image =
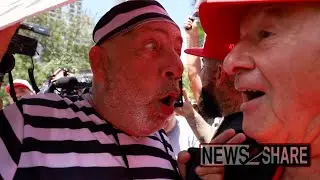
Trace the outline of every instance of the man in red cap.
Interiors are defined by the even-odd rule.
[[[32,95],[34,94],[34,89],[33,91],[32,87],[28,81],[21,79],[15,79],[13,82],[14,88],[16,95],[17,99],[20,100],[23,96]],[[10,102],[11,104],[14,103],[14,102],[11,96],[10,95],[10,85],[7,85],[5,90],[6,92],[10,97]]]
[[[242,93],[244,103],[240,106],[244,116],[243,121],[243,129],[246,134],[261,143],[307,143],[311,145],[311,166],[302,168],[278,168],[272,179],[320,179],[320,135],[320,109],[320,94],[320,83],[316,83],[319,79],[320,53],[320,0],[209,0],[200,6],[200,20],[207,34],[206,40],[212,42],[206,44],[203,49],[187,50],[187,53],[219,59],[224,59],[224,70],[230,75],[236,75],[235,88]],[[223,169],[199,167],[196,171],[203,179],[223,179]]]

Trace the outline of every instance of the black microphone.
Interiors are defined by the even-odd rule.
[[[41,35],[48,36],[50,36],[50,32],[48,28],[45,28],[38,25],[24,24],[20,24],[19,29],[23,29],[27,30],[32,31]]]
[[[57,88],[66,89],[71,89],[78,85],[79,83],[76,77],[62,77],[58,79],[54,82],[53,81],[53,85]]]

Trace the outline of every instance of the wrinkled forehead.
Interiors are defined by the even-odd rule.
[[[124,34],[120,35],[102,43],[102,46],[113,44],[116,44],[120,39],[120,43],[125,43],[128,45],[132,45],[127,43],[127,41],[131,40],[132,41],[136,41],[146,36],[147,37],[151,35],[155,38],[163,37],[163,36],[167,38],[168,39],[174,39],[177,43],[182,44],[182,37],[179,28],[171,23],[164,21],[151,21],[140,25]]]
[[[320,3],[283,3],[285,4],[279,3],[281,4],[272,4],[254,5],[248,8],[246,12],[242,17],[242,19],[240,25],[240,30],[241,32],[245,30],[247,28],[251,26],[266,22],[275,21],[295,20],[301,19],[302,18],[311,12],[315,12],[319,13],[320,11]]]

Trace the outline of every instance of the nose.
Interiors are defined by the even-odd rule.
[[[183,72],[183,65],[181,60],[179,56],[177,55],[178,54],[174,55],[174,58],[170,58],[166,59],[166,66],[162,72],[161,75],[166,78],[171,79],[176,79],[181,77]]]
[[[223,68],[225,72],[229,75],[234,75],[242,71],[250,70],[255,68],[255,65],[254,60],[251,54],[252,50],[252,49],[249,43],[243,42],[239,42],[226,57],[223,64]]]

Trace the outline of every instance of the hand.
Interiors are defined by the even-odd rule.
[[[211,141],[210,143],[215,144],[220,144],[224,143],[229,144],[239,144],[245,141],[246,137],[243,133],[236,134],[235,130],[231,129],[225,131]],[[224,167],[197,167],[195,170],[197,174],[201,179],[208,180],[223,180]],[[186,179],[186,165],[187,163],[190,159],[190,155],[187,151],[183,151],[179,153],[178,158],[178,167],[183,178],[184,179]]]
[[[191,102],[185,90],[183,90],[183,92],[184,102],[182,107],[179,107],[175,108],[175,112],[180,115],[186,118],[187,119],[189,117],[194,117],[197,112],[196,111],[193,107]]]
[[[187,34],[192,37],[197,37],[198,35],[198,27],[197,22],[199,21],[195,20],[191,20],[189,17],[185,22],[184,25],[184,29],[185,29]]]

